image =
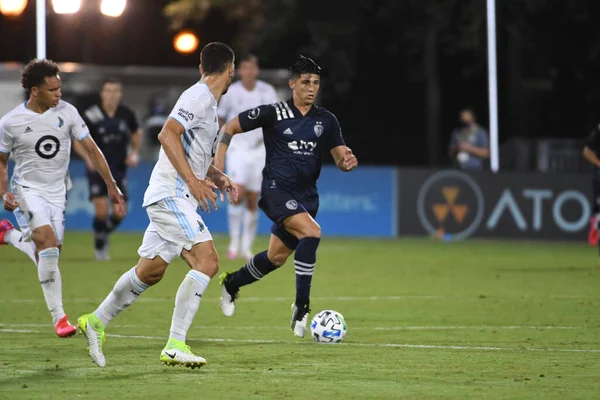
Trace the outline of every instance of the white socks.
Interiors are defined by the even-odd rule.
[[[113,289],[99,307],[94,311],[94,315],[99,318],[105,328],[110,322],[116,316],[135,301],[139,295],[145,291],[149,286],[140,280],[135,272],[135,266],[122,275],[116,283]]]
[[[185,342],[187,333],[190,327],[196,313],[199,307],[201,298],[210,281],[211,278],[205,274],[195,270],[190,270],[181,284],[176,294],[175,305],[170,332],[170,338]]]
[[[258,219],[259,217],[258,210],[252,211],[245,209],[244,218],[244,229],[242,237],[242,254],[245,256],[253,256],[252,245],[256,236]]]
[[[59,253],[59,249],[55,247],[42,250],[39,252],[38,275],[47,306],[52,316],[54,325],[65,315],[62,303],[62,287],[60,271],[58,267]]]
[[[237,205],[229,204],[227,209],[228,211],[228,219],[230,240],[230,244],[228,250],[230,252],[236,253],[239,251],[240,243],[240,239],[242,219],[244,214],[245,206],[242,204]]]
[[[35,245],[33,241],[25,242],[23,236],[22,232],[16,229],[11,229],[6,233],[5,237],[5,241],[11,244],[18,249],[24,253],[37,265],[37,261],[35,255]]]

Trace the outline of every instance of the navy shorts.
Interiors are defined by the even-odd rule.
[[[279,238],[285,246],[292,250],[295,250],[299,241],[295,236],[285,230],[282,222],[288,217],[305,212],[309,213],[315,219],[318,209],[318,196],[314,196],[316,199],[306,202],[282,188],[272,186],[264,179],[262,187],[261,196],[259,200],[259,207],[273,222],[271,229],[271,233]]]
[[[92,172],[88,171],[87,173],[89,188],[89,197],[90,201],[94,198],[108,197],[107,187],[104,181],[98,172]],[[123,194],[125,200],[127,201],[128,199],[127,180],[126,182],[125,174],[117,171],[111,171],[118,187]]]

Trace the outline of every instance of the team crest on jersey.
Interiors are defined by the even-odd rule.
[[[127,125],[125,121],[121,120],[119,124],[119,131],[123,132],[127,132],[128,130],[128,129]]]
[[[259,109],[258,107],[253,109],[248,112],[248,118],[253,120],[258,118],[258,117],[260,113],[260,107]]]
[[[314,127],[314,132],[317,137],[320,137],[323,132],[324,129],[321,122],[319,121],[317,121]]]
[[[58,117],[58,121],[59,121],[57,126],[59,127],[57,128],[62,128],[64,125],[64,120],[60,117]]]
[[[297,201],[293,200],[290,200],[286,202],[286,207],[291,210],[296,210],[298,206],[298,205]]]
[[[197,231],[201,233],[203,233],[205,229],[205,225],[199,221],[197,221],[198,225],[198,227]]]

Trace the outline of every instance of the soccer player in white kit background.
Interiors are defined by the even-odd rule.
[[[181,365],[192,368],[200,367],[206,363],[205,359],[192,353],[186,343],[186,336],[200,304],[200,300],[211,279],[218,272],[218,256],[209,230],[196,210],[198,206],[204,211],[210,212],[210,203],[216,211],[216,189],[227,195],[230,202],[237,198],[237,189],[227,176],[213,166],[212,162],[216,149],[218,128],[217,103],[222,94],[226,93],[233,78],[235,56],[233,50],[223,43],[213,42],[203,48],[200,55],[201,80],[189,88],[180,96],[158,137],[162,146],[145,194],[143,205],[147,211],[150,221],[138,252],[140,258],[137,265],[121,276],[108,296],[94,312],[80,316],[78,321],[79,327],[87,339],[90,355],[97,366],[104,367],[106,362],[102,349],[106,327],[118,314],[134,302],[140,294],[161,280],[167,267],[175,257],[180,256],[186,261],[190,269],[177,291],[168,342],[160,354],[160,361],[169,365]]]
[[[265,151],[262,132],[260,128],[241,135],[236,135],[232,140],[226,159],[226,172],[237,186],[239,193],[238,201],[232,205],[228,205],[228,217],[230,241],[228,249],[228,258],[234,259],[241,255],[245,260],[253,257],[252,245],[256,235],[259,213],[257,204],[261,189],[262,177],[262,172],[265,162]],[[258,58],[254,55],[250,54],[238,59],[238,73],[240,80],[234,82],[219,103],[218,112],[222,125],[244,111],[266,104],[278,103],[279,99],[274,87],[270,84],[258,79],[259,73]]]
[[[22,71],[21,84],[30,94],[28,101],[17,106],[0,120],[0,192],[5,210],[14,211],[22,231],[16,230],[8,220],[0,221],[0,244],[11,244],[28,255],[37,266],[40,283],[58,336],[65,337],[73,335],[77,330],[69,322],[62,305],[62,285],[58,262],[64,234],[66,195],[70,185],[68,169],[72,139],[78,140],[86,151],[108,187],[108,194],[115,206],[115,212],[123,216],[125,212],[123,195],[118,188],[103,155],[89,134],[89,130],[74,106],[61,100],[61,82],[58,65],[49,60],[32,60]],[[10,154],[14,160],[15,166],[9,186],[7,165]]]

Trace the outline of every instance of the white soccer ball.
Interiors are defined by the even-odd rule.
[[[333,310],[323,310],[315,315],[312,320],[310,326],[311,334],[314,340],[319,343],[339,343],[344,340],[347,330],[347,325],[344,318],[340,313]]]

